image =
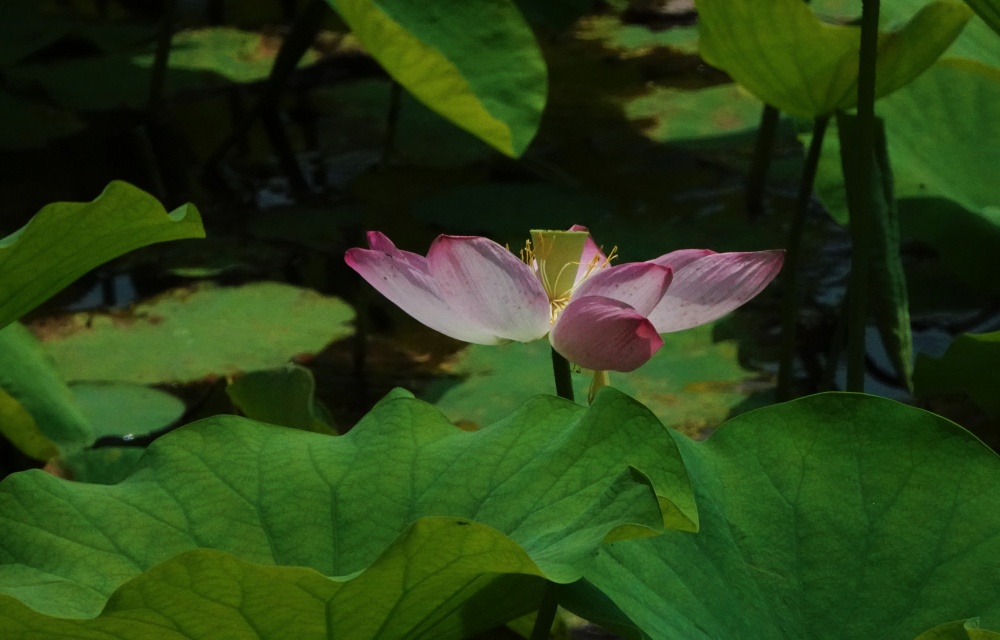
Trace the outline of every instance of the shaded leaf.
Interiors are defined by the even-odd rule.
[[[236,377],[226,388],[226,392],[232,402],[246,417],[261,422],[321,433],[334,434],[333,422],[328,412],[315,397],[315,381],[311,372],[306,368],[296,365],[289,365],[282,369],[253,372]]]
[[[27,100],[4,91],[0,91],[0,115],[6,124],[0,131],[0,149],[23,149],[43,147],[49,141],[78,132],[83,128],[83,124],[72,112],[53,108],[42,103]]]
[[[128,477],[135,471],[144,452],[142,447],[104,447],[84,449],[58,459],[58,466],[69,474],[69,478],[75,481],[96,484],[116,484]]]
[[[1000,2],[997,0],[966,0],[967,4],[1000,36]]]
[[[169,213],[150,195],[126,183],[116,181],[111,183],[97,199],[88,203],[58,203],[47,205],[23,227],[0,241],[0,328],[29,311],[52,295],[95,267],[136,248],[168,240],[205,237],[198,210],[189,204]]]
[[[507,155],[518,156],[522,154],[537,130],[547,94],[547,76],[545,64],[533,34],[512,0],[497,0],[487,3],[470,3],[457,0],[427,4],[416,4],[400,0],[329,0],[360,42],[394,79],[430,108]]]
[[[0,432],[26,455],[38,460],[48,460],[60,452],[68,453],[88,445],[94,440],[94,433],[70,390],[54,370],[35,338],[20,323],[13,323],[0,330]]]
[[[587,619],[617,621],[618,628],[637,626],[652,639],[738,638],[768,640],[811,638],[845,640],[879,638],[907,640],[938,624],[978,616],[995,621],[1000,610],[1000,499],[1000,458],[967,432],[939,416],[881,398],[850,394],[824,394],[748,413],[731,420],[706,442],[698,443],[677,437],[696,490],[703,526],[696,536],[669,531],[648,540],[624,541],[605,547],[584,583],[565,586],[563,603]]]
[[[822,23],[808,5],[798,0],[774,0],[767,2],[748,0],[698,0],[701,56],[709,63],[723,70],[763,101],[787,113],[806,118],[814,118],[852,107],[856,102],[859,41],[859,27]],[[935,0],[925,5],[900,30],[880,33],[876,95],[882,96],[905,86],[933,63],[958,35],[972,14],[965,5],[955,0]]]
[[[287,620],[276,602],[287,599],[306,638],[330,621],[334,629],[355,629],[348,637],[461,637],[456,629],[512,619],[538,606],[540,581],[531,574],[564,583],[578,579],[603,541],[653,534],[665,526],[694,529],[697,517],[679,452],[656,419],[635,401],[611,389],[603,391],[588,410],[553,397],[536,397],[492,427],[473,433],[459,431],[432,407],[399,393],[383,401],[347,435],[340,438],[265,425],[232,416],[218,416],[174,431],[151,444],[134,475],[113,487],[72,483],[35,470],[13,475],[0,484],[0,593],[0,626],[10,636],[25,624],[48,631],[48,636],[113,621],[121,608],[134,620],[157,620],[163,611],[200,617],[216,610],[220,620],[230,619],[242,601],[241,615],[264,626]],[[319,609],[301,610],[301,589],[290,589],[282,576],[314,583],[307,591],[327,590]],[[240,575],[254,573],[273,588],[272,596],[237,597],[245,581]],[[204,581],[183,579],[199,559],[213,589],[203,591]],[[46,619],[25,609],[25,605],[45,616],[89,619],[104,613],[103,621]],[[197,622],[188,637],[209,637]],[[192,599],[214,597],[218,607]]]
[[[337,298],[323,296],[311,290],[273,282],[262,282],[236,287],[201,286],[176,289],[120,313],[82,313],[35,325],[35,331],[42,336],[45,348],[64,380],[119,381],[147,384],[185,382],[283,366],[291,357],[317,353],[331,342],[352,335],[353,308]]]
[[[965,393],[992,416],[1000,416],[1000,395],[996,392],[1000,387],[1000,331],[983,334],[966,334],[956,337],[943,357],[935,358],[918,353],[914,378],[916,393],[921,396],[956,393]]]

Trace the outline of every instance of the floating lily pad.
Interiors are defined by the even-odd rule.
[[[563,583],[578,579],[604,541],[652,534],[667,527],[696,528],[697,518],[678,449],[655,418],[642,406],[614,390],[605,390],[588,410],[554,397],[537,397],[493,427],[471,434],[455,428],[435,408],[397,392],[382,402],[346,436],[340,438],[265,425],[232,416],[221,416],[183,427],[152,443],[134,475],[113,486],[72,483],[35,470],[11,476],[0,487],[0,525],[5,549],[0,564],[0,637],[18,637],[26,627],[43,640],[117,629],[117,637],[137,640],[168,622],[180,624],[175,637],[209,639],[223,629],[233,638],[461,638],[517,617],[538,606],[544,578]]]
[[[284,366],[293,357],[317,353],[329,343],[352,334],[353,309],[343,301],[308,290],[273,282],[263,282],[233,288],[204,286],[177,289],[120,313],[78,314],[33,325],[62,378],[72,381],[121,381],[147,384],[186,382]]]
[[[753,391],[762,391],[771,387],[768,382],[761,383],[759,374],[743,369],[737,361],[737,343],[730,341],[713,343],[711,324],[667,335],[663,347],[647,364],[630,373],[610,373],[612,386],[640,400],[665,424],[690,434],[697,434],[721,424],[735,407],[746,401]],[[533,393],[554,393],[550,345],[545,339],[530,343],[512,343],[496,346],[471,345],[459,354],[449,368],[459,379],[441,380],[432,384],[423,395],[455,422],[488,425],[516,407]],[[590,371],[573,374],[575,396],[585,403],[592,378]]]
[[[168,393],[142,385],[125,383],[87,383],[77,382],[70,386],[74,399],[93,430],[94,437],[114,436],[129,438],[143,436],[171,425],[183,415],[186,407],[180,399]]]
[[[562,588],[561,602],[579,615],[655,640],[706,640],[710,638],[857,640],[880,638],[911,640],[934,626],[979,617],[983,629],[1000,629],[1000,458],[969,433],[939,416],[874,396],[825,394],[744,414],[726,424],[706,442],[698,443],[677,436],[696,489],[703,527],[695,536],[668,531],[654,539],[616,542],[603,549],[585,581]]]

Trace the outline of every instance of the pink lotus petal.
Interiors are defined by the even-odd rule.
[[[580,261],[580,265],[576,277],[576,281],[580,281],[589,273],[602,266],[606,263],[606,256],[594,241],[591,236],[588,235]],[[589,229],[581,225],[574,225],[568,230],[573,231],[585,231],[589,233]]]
[[[486,238],[441,235],[431,245],[427,258],[430,270],[444,300],[466,320],[484,328],[501,338],[525,342],[543,337],[550,330],[550,307],[548,297],[541,283],[531,269],[505,248]]]
[[[397,250],[384,235],[374,243],[380,250],[353,248],[345,253],[345,261],[379,292],[418,321],[439,332],[462,341],[483,344],[494,344],[500,341],[499,337],[477,325],[468,322],[450,308],[441,295],[438,287],[431,277],[424,258]]]
[[[632,371],[648,361],[663,344],[663,340],[649,320],[627,304],[613,299],[597,296],[587,296],[573,299],[560,315],[550,334],[550,341],[556,351],[572,362],[584,368],[596,370]]]
[[[429,274],[426,258],[417,254],[411,252],[399,250],[389,238],[380,232],[374,231],[370,231],[366,234],[370,250],[380,251],[394,256],[398,259],[403,259],[415,268]]]
[[[641,315],[647,315],[656,307],[668,289],[672,279],[672,272],[670,268],[651,263],[628,263],[604,269],[594,273],[578,286],[572,297],[602,296],[623,302],[635,309]]]
[[[780,270],[784,256],[783,250],[769,251],[711,254],[690,262],[675,271],[673,281],[666,294],[654,310],[649,314],[649,318],[660,333],[678,331],[707,323],[720,317],[742,305],[760,293]]]
[[[713,255],[717,253],[707,249],[684,249],[668,253],[653,260],[649,261],[650,262],[664,266],[669,266],[676,272],[681,268],[691,262],[699,258],[709,255]]]

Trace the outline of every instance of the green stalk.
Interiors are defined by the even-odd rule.
[[[780,113],[778,109],[770,105],[764,105],[747,182],[746,193],[746,210],[751,217],[755,217],[763,213],[763,202],[767,179],[770,166]]]
[[[798,273],[805,216],[810,204],[823,141],[829,120],[829,115],[815,119],[811,142],[805,160],[795,207],[789,228],[785,259],[781,275],[781,289],[783,293],[782,308],[782,338],[777,393],[779,401],[791,399],[796,343],[796,335],[799,305],[799,298],[797,277]]]
[[[547,582],[541,603],[538,611],[533,629],[529,640],[549,640],[550,633],[557,611],[556,584],[551,582]]]
[[[553,370],[557,395],[568,400],[573,401],[574,397],[571,374],[570,364],[564,357],[552,349],[552,358]]]
[[[847,391],[864,392],[865,350],[865,336],[868,317],[867,310],[869,265],[872,243],[869,217],[862,207],[856,207],[851,211],[850,229],[852,237],[852,258],[849,294],[850,298],[848,333]],[[874,104],[878,39],[879,0],[863,0],[859,65],[857,113],[858,119],[858,172],[862,180],[874,180],[875,126]]]
[[[236,126],[227,139],[213,153],[205,163],[204,172],[210,174],[236,144],[246,136],[258,119],[268,111],[276,109],[286,86],[288,78],[293,74],[299,62],[313,43],[330,8],[325,0],[312,0],[297,17],[288,35],[280,48],[258,101]]]
[[[157,109],[164,93],[170,53],[172,46],[172,40],[178,12],[178,0],[166,0],[164,4],[164,12],[161,20],[156,49],[151,75],[150,86],[147,105],[147,109],[151,114]]]

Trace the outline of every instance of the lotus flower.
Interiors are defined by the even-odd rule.
[[[382,232],[368,232],[369,249],[354,248],[347,251],[345,261],[379,292],[423,324],[455,339],[478,344],[494,344],[509,341],[529,342],[548,335],[553,349],[571,362],[594,371],[632,371],[648,361],[663,344],[662,334],[686,329],[715,320],[756,296],[780,271],[784,251],[718,253],[708,250],[680,250],[646,262],[611,265],[615,252],[604,256],[584,227],[575,226],[569,231],[532,231],[532,238],[519,258],[506,248],[484,237],[441,235],[433,242],[426,257],[398,249]]]

